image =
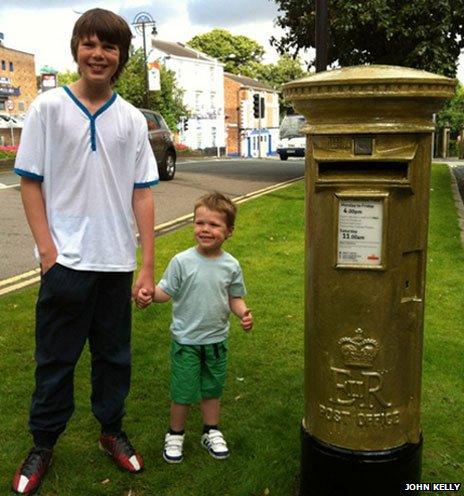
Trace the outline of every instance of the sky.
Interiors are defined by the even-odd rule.
[[[91,8],[100,7],[112,10],[121,15],[131,24],[138,12],[148,12],[156,22],[159,40],[186,42],[196,35],[205,33],[216,27],[227,29],[235,35],[245,35],[257,41],[264,46],[266,53],[264,60],[267,63],[273,62],[279,57],[269,43],[270,36],[279,32],[272,23],[277,14],[277,8],[273,0],[153,0],[149,1],[139,0],[126,1],[108,0],[104,1],[54,0],[0,0],[0,30],[4,35],[3,44],[8,47],[35,54],[36,73],[46,64],[60,71],[76,69],[70,53],[69,44],[73,26],[80,14]],[[142,36],[135,33],[134,45],[141,46]]]
[[[158,32],[158,39],[169,41],[188,42],[194,35],[205,33],[215,28],[225,28],[235,35],[245,35],[259,42],[267,50],[263,61],[268,63],[277,61],[278,54],[268,41],[271,35],[279,37],[282,31],[273,25],[278,12],[276,5],[272,0],[134,0],[129,1],[113,0],[100,1],[58,0],[0,0],[0,30],[4,35],[4,46],[35,54],[36,73],[46,64],[60,71],[76,69],[69,50],[69,42],[73,26],[80,13],[90,8],[101,7],[120,13],[130,24],[138,12],[147,12],[155,19]],[[464,57],[461,56],[457,77],[464,83]],[[141,46],[141,36],[135,33],[134,46]]]

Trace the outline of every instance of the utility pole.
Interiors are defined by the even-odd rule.
[[[145,95],[144,98],[145,104],[145,108],[149,109],[149,93],[148,74],[147,59],[146,42],[146,38],[145,33],[146,27],[152,27],[151,35],[157,34],[156,25],[155,21],[149,13],[145,12],[141,12],[137,13],[132,24],[137,32],[142,35],[143,39],[144,66]]]
[[[261,107],[262,103],[261,96],[259,93],[259,125],[258,144],[258,158],[261,158],[261,134],[262,128],[261,119],[262,111]]]
[[[327,4],[328,0],[316,0],[315,23],[315,37],[316,59],[316,72],[321,72],[327,70],[328,60],[328,6]]]

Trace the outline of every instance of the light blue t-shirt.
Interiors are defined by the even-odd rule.
[[[171,330],[173,339],[182,344],[210,344],[220,342],[226,339],[230,325],[229,320],[230,309],[228,296],[241,297],[246,294],[241,268],[238,261],[229,253],[223,252],[218,258],[208,258],[200,254],[194,246],[174,256],[168,266],[159,283],[159,287],[172,297],[173,304]]]

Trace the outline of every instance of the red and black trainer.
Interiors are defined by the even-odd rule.
[[[122,469],[132,473],[140,473],[144,468],[144,464],[141,455],[137,453],[124,432],[122,431],[115,435],[106,435],[102,433],[100,437],[99,444],[100,448],[113,458],[116,464]]]
[[[17,494],[28,495],[35,494],[50,464],[52,456],[52,449],[45,449],[33,448],[15,473],[12,484],[12,491]]]

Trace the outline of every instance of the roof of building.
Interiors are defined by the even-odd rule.
[[[242,84],[244,86],[259,89],[264,89],[270,91],[276,91],[269,85],[245,76],[237,75],[231,73],[225,72],[223,76]]]
[[[153,47],[170,55],[175,56],[201,60],[208,61],[214,61],[215,59],[209,56],[191,48],[181,43],[177,42],[171,42],[159,40],[155,38],[152,41],[152,47]]]
[[[24,52],[26,51],[19,50],[5,46],[4,44],[0,42],[0,49],[5,49],[3,50],[11,51],[19,53],[28,55],[34,57],[35,57],[35,54],[28,52]]]

